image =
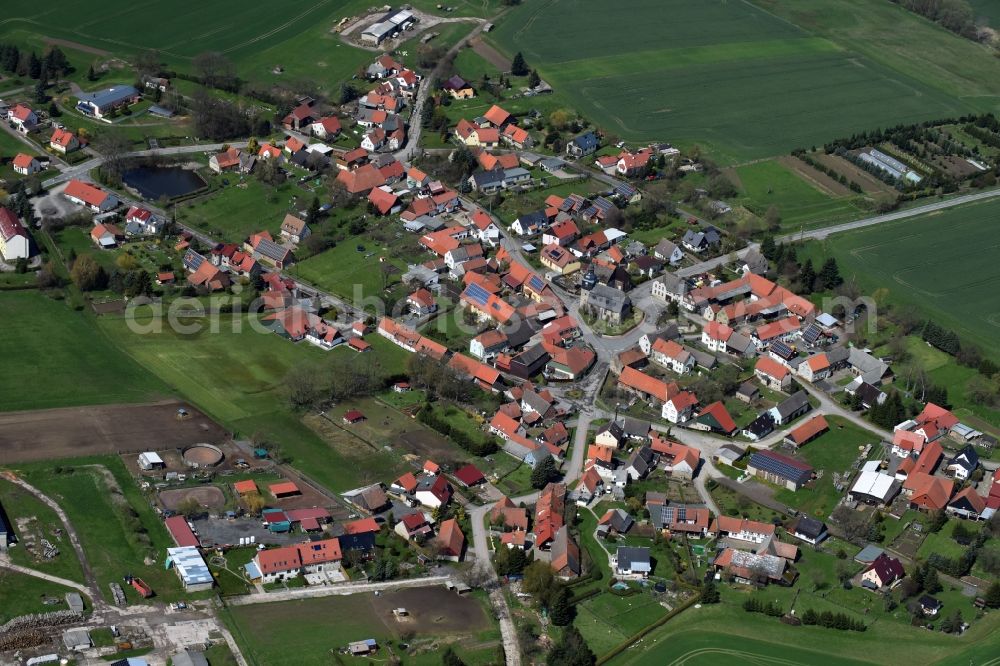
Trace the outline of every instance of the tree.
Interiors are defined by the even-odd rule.
[[[34,97],[36,102],[40,104],[44,103],[48,100],[48,96],[46,93],[46,82],[42,80],[39,80],[34,89]]]
[[[515,55],[511,63],[511,74],[515,76],[525,76],[529,74],[529,68],[521,52],[519,50]]]
[[[777,246],[773,236],[767,234],[761,242],[760,251],[761,253],[766,259],[774,261],[777,257]]]
[[[937,569],[929,567],[924,577],[923,584],[924,590],[929,594],[934,594],[941,591],[943,589],[939,579]]]
[[[541,81],[540,77],[536,70],[532,69],[529,75],[528,82],[528,86],[531,88],[535,88],[540,85]]]
[[[776,230],[780,227],[781,219],[780,211],[774,204],[768,207],[765,213],[764,219],[767,226],[768,230]]]
[[[355,87],[348,83],[341,84],[339,95],[339,100],[340,104],[347,104],[359,97],[359,92]]]
[[[816,625],[818,621],[818,615],[814,609],[810,608],[803,613],[801,618],[804,625]]]
[[[932,519],[928,529],[930,533],[937,533],[948,523],[948,518],[944,510],[938,510],[932,514]],[[898,423],[903,419],[895,421]]]
[[[546,658],[546,666],[593,666],[596,662],[596,657],[589,647],[577,628],[571,625],[564,630],[560,639],[553,647]]]
[[[537,463],[531,473],[530,479],[532,486],[537,489],[542,489],[551,481],[557,479],[559,475],[554,462],[551,456],[545,456],[545,458]]]
[[[178,507],[178,512],[182,515],[188,518],[199,515],[203,510],[201,504],[193,497],[189,497],[182,501]]]
[[[712,604],[719,603],[721,596],[714,582],[710,580],[703,585],[701,593],[701,602],[704,604]]]
[[[242,499],[250,515],[255,516],[260,515],[263,509],[267,505],[264,499],[257,491],[244,496]]]
[[[817,277],[820,288],[826,290],[835,288],[843,283],[843,279],[840,274],[835,257],[829,257],[824,263]]]
[[[237,81],[235,66],[227,57],[217,52],[205,52],[195,56],[192,62],[195,71],[203,83],[209,86],[235,90]]]
[[[311,225],[315,224],[319,221],[320,211],[320,205],[318,197],[314,196],[307,211],[306,222]]]
[[[1000,580],[994,580],[993,582],[987,590],[984,596],[984,600],[987,607],[992,608],[1000,608]]]
[[[107,276],[104,270],[89,254],[84,254],[76,259],[70,272],[71,278],[76,286],[82,291],[90,291],[103,289],[107,282]]]
[[[570,592],[567,587],[563,585],[559,585],[557,589],[552,595],[549,607],[549,615],[554,625],[559,626],[566,626],[572,622],[574,615],[572,604],[570,602]]]
[[[455,653],[453,649],[449,646],[442,656],[442,666],[465,666],[465,662]]]
[[[109,173],[120,176],[125,167],[126,155],[131,149],[131,141],[120,131],[116,129],[109,129],[102,132],[95,137],[92,143],[93,148],[104,157],[103,165]]]
[[[41,61],[37,56],[35,52],[32,52],[29,57],[28,72],[29,77],[36,80],[40,78],[42,69],[41,65]]]
[[[526,592],[532,595],[544,606],[548,606],[549,597],[557,581],[549,563],[542,561],[536,561],[525,567],[523,573],[522,589]]]
[[[812,292],[816,281],[816,274],[811,259],[807,259],[804,265],[802,265],[799,277],[799,281],[804,292],[810,293]]]
[[[97,80],[97,76],[94,69],[93,65],[91,64],[88,69],[87,76],[87,81],[93,81]]]

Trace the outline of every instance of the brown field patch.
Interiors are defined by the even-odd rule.
[[[503,56],[500,52],[477,36],[469,41],[470,45],[475,52],[486,60],[495,67],[502,73],[510,72],[510,60]]]
[[[431,459],[443,464],[464,459],[468,456],[463,456],[461,451],[438,433],[425,429],[401,433],[393,444],[405,454],[415,455],[420,459]]]
[[[872,195],[879,194],[896,194],[893,188],[857,166],[835,155],[817,154],[814,159],[839,173],[843,173],[848,179],[858,183],[866,194]]]
[[[791,156],[783,156],[778,159],[779,163],[788,168],[801,178],[821,191],[834,197],[850,196],[852,193],[850,188],[809,165],[797,157]]]
[[[741,192],[745,191],[743,184],[735,168],[730,167],[723,169],[721,173],[732,183],[735,188]]]
[[[409,630],[421,635],[433,635],[440,636],[455,633],[473,633],[487,628],[489,624],[482,605],[472,597],[461,596],[442,587],[410,588],[384,593],[377,597],[372,597],[374,609],[389,628],[396,631]],[[392,611],[397,608],[406,608],[409,614],[403,621],[396,620]]]
[[[44,40],[46,44],[65,47],[82,52],[100,56],[111,56],[110,52],[105,50],[68,40],[46,37]]]
[[[0,413],[0,464],[60,459],[94,455],[134,453],[184,448],[200,441],[219,445],[228,439],[227,431],[190,405],[175,401],[140,405],[107,405]],[[182,407],[188,411],[189,417],[181,421],[176,418],[177,410]]]
[[[174,489],[161,491],[158,496],[165,509],[176,510],[188,500],[193,499],[199,503],[203,508],[217,510],[223,508],[226,503],[225,495],[221,489],[215,486],[202,486],[198,487]]]

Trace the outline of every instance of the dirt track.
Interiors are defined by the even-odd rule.
[[[227,440],[227,433],[207,417],[184,403],[170,401],[143,405],[113,405],[0,413],[0,464],[48,460],[114,453],[127,453],[184,447],[199,442],[218,444]],[[191,416],[183,421],[176,418],[177,409],[183,406]]]

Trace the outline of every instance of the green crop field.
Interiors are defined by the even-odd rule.
[[[986,353],[996,355],[996,341],[1000,335],[1000,313],[996,292],[1000,284],[1000,264],[996,260],[996,247],[1000,240],[1000,226],[994,224],[1000,212],[1000,202],[993,201],[966,205],[909,219],[890,222],[831,237],[827,240],[808,244],[803,255],[818,258],[831,255],[836,258],[845,279],[856,279],[864,292],[900,304],[912,305],[941,324],[955,330],[961,337],[982,346]]]
[[[70,310],[64,302],[56,301],[32,291],[0,293],[0,311],[4,313],[4,335],[17,351],[9,354],[4,368],[4,381],[0,383],[0,410],[38,409],[91,404],[142,402],[164,397],[170,393],[168,387],[121,352],[87,320],[88,315]]]
[[[158,2],[151,0],[135,3],[113,0],[97,5],[82,4],[73,0],[56,0],[43,6],[22,5],[7,12],[0,28],[0,38],[40,50],[49,40],[63,40],[62,47],[74,51],[87,60],[112,54],[129,59],[145,49],[157,49],[171,66],[189,70],[192,59],[202,52],[218,52],[235,62],[240,76],[255,81],[310,80],[331,90],[340,82],[350,78],[360,65],[371,59],[371,53],[344,44],[331,29],[341,17],[362,14],[371,4],[362,0],[296,0],[274,5],[255,5],[252,11],[240,0]],[[271,72],[279,64],[284,72],[278,76]]]
[[[628,4],[628,20],[622,20],[622,6],[598,0],[545,0],[523,4],[499,20],[492,38],[507,55],[519,51],[559,93],[604,129],[632,140],[662,140],[707,146],[721,160],[738,161],[783,153],[862,129],[952,115],[967,110],[996,108],[1000,91],[1000,64],[983,48],[879,0],[818,1],[770,0],[764,9],[748,2],[664,0],[638,0]],[[824,32],[807,22],[829,16],[838,29]]]

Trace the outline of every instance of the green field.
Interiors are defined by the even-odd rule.
[[[971,204],[909,219],[884,223],[808,244],[802,257],[835,256],[845,280],[856,279],[865,294],[876,294],[876,301],[888,301],[917,308],[943,326],[951,328],[962,338],[978,344],[986,354],[997,355],[996,342],[1000,333],[1000,311],[996,294],[1000,281],[1000,264],[996,260],[996,247],[1000,239],[1000,226],[994,224],[1000,212],[1000,201]]]
[[[734,170],[740,193],[748,198],[759,214],[763,214],[770,206],[774,206],[780,214],[782,227],[793,231],[818,222],[829,224],[839,219],[852,219],[858,216],[859,210],[853,203],[853,197],[835,197],[814,187],[785,166],[775,161],[765,161],[739,167]]]
[[[984,19],[991,27],[996,28],[1000,25],[1000,5],[994,0],[969,0],[969,4],[973,8],[974,14],[977,19]]]
[[[267,229],[276,237],[285,214],[300,208],[305,209],[312,198],[292,183],[285,183],[277,187],[270,186],[253,177],[245,178],[239,185],[233,175],[221,176],[212,175],[209,180],[219,190],[181,205],[177,209],[178,222],[200,229],[225,242],[239,243],[252,234]],[[230,184],[223,185],[224,180]]]
[[[62,507],[80,538],[82,546],[102,592],[106,594],[108,583],[118,581],[127,573],[140,577],[151,586],[159,597],[165,600],[176,599],[182,595],[180,583],[175,573],[163,568],[161,559],[165,548],[174,544],[162,523],[117,456],[74,460],[58,474],[53,473],[52,461],[17,466],[18,474],[58,503]],[[140,529],[126,522],[123,513],[134,512]],[[154,557],[153,564],[145,564],[145,557]]]
[[[9,354],[4,370],[4,381],[0,383],[0,410],[37,409],[80,405],[143,402],[163,397],[170,393],[166,385],[116,349],[114,345],[87,320],[88,315],[70,310],[64,302],[52,300],[33,291],[0,293],[0,310],[4,315],[4,333],[8,340],[16,342],[16,353]]]
[[[598,0],[547,0],[522,4],[499,20],[492,39],[505,54],[521,51],[530,65],[586,115],[607,131],[632,140],[667,140],[682,144],[698,143],[711,149],[717,159],[737,161],[778,154],[864,129],[952,115],[966,110],[995,108],[1000,90],[1000,64],[984,49],[880,0],[818,1],[771,0],[764,9],[748,2],[659,0],[629,2],[627,22],[619,5]],[[830,20],[836,28],[823,31],[807,22],[819,17]]]
[[[63,530],[63,526],[54,510],[32,494],[7,480],[0,480],[0,503],[13,523],[20,525],[19,520],[25,521],[25,529],[18,529],[19,546],[9,550],[9,555],[13,563],[52,575],[82,583],[84,579],[82,569],[76,553],[64,533],[57,537],[54,530]],[[40,541],[42,538],[49,539],[61,552],[53,559],[43,559]],[[32,552],[26,548],[28,540],[33,541]]]
[[[627,650],[609,663],[619,666],[665,666],[731,664],[751,666],[788,666],[814,664],[837,666],[898,663],[920,666],[934,664],[963,665],[988,663],[996,654],[995,633],[1000,615],[990,614],[975,623],[963,637],[957,638],[892,622],[874,622],[864,633],[848,632],[812,627],[790,627],[773,618],[744,612],[738,605],[742,595],[725,593],[721,604],[686,611],[643,639],[639,646]],[[802,596],[797,606],[806,608],[812,605]]]
[[[4,623],[14,617],[31,613],[43,613],[68,609],[63,599],[66,592],[77,591],[38,578],[6,570],[0,568],[0,623]],[[46,597],[59,599],[59,604],[47,605],[42,603]],[[85,603],[89,608],[89,600],[85,599]]]

